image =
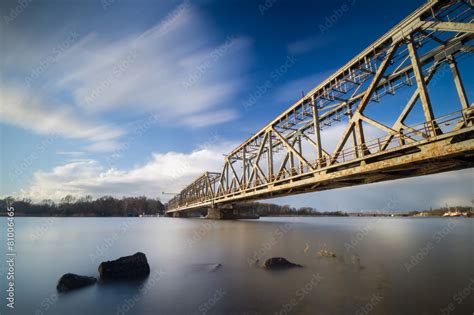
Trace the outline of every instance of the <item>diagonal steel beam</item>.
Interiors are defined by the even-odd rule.
[[[315,169],[298,151],[294,149],[292,145],[289,144],[286,140],[279,132],[272,128],[272,131],[280,140],[287,148],[292,153],[303,163],[307,165],[310,169],[314,170]]]

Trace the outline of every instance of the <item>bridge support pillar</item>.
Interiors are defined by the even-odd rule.
[[[248,219],[259,219],[258,215],[254,213],[242,212],[230,205],[231,206],[219,207],[215,206],[209,207],[207,212],[206,219],[221,220],[225,220]]]
[[[206,219],[211,219],[218,220],[223,218],[223,216],[222,209],[215,207],[209,207],[207,211]]]

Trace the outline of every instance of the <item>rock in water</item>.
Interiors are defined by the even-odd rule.
[[[106,280],[140,279],[148,276],[150,272],[150,268],[146,257],[144,253],[139,252],[133,255],[122,257],[116,260],[112,261],[102,262],[98,268],[100,275],[101,279]]]
[[[335,258],[336,256],[336,254],[330,251],[326,250],[321,250],[318,252],[318,256],[325,257]]]
[[[265,261],[263,265],[263,268],[272,270],[273,269],[285,269],[295,267],[302,267],[301,265],[293,263],[282,257],[273,257],[275,258],[270,258]]]
[[[94,284],[97,280],[95,277],[82,276],[70,273],[67,273],[62,276],[59,281],[57,285],[57,290],[60,292],[66,292]]]
[[[212,264],[208,265],[207,271],[210,272],[216,271],[217,270],[222,267],[222,265],[218,263],[216,264]]]
[[[219,263],[215,264],[192,264],[187,266],[188,269],[193,272],[213,272],[217,270],[223,266]]]

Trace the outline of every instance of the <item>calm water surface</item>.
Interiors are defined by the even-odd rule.
[[[449,314],[470,314],[474,312],[474,271],[473,241],[474,219],[408,218],[266,218],[254,221],[210,221],[198,219],[154,218],[16,218],[16,251],[15,312],[6,309],[5,288],[6,218],[1,218],[1,298],[0,314],[11,314],[297,314]],[[62,274],[70,272],[85,275],[98,276],[97,268],[101,261],[110,260],[142,251],[147,255],[151,269],[150,277],[142,282],[99,284],[63,295],[56,294],[56,283]],[[259,268],[256,259],[262,260],[273,256],[281,256],[303,265],[303,268],[273,272]],[[323,249],[335,252],[336,258],[320,257],[316,253]]]

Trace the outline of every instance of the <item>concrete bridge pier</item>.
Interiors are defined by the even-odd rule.
[[[175,211],[177,212],[173,212],[172,216],[176,218],[187,218],[188,216],[186,212],[182,211]]]
[[[255,213],[243,212],[241,209],[240,211],[232,205],[227,205],[225,206],[213,206],[209,207],[207,212],[206,219],[221,220],[226,220],[247,219],[259,219],[259,215]]]

